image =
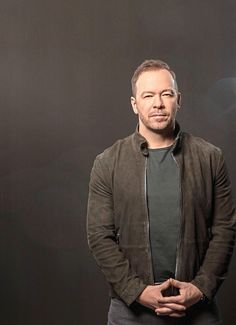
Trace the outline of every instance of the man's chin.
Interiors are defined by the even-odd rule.
[[[164,133],[169,130],[171,129],[170,126],[162,124],[158,124],[160,125],[150,126],[149,130],[150,128],[150,131],[157,133],[161,133],[164,132]]]
[[[149,131],[150,131],[157,134],[172,134],[174,131],[174,127],[172,125],[164,124],[160,125],[157,125],[153,126],[153,125],[148,127]]]

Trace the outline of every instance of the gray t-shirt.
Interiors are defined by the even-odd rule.
[[[171,277],[173,278],[175,273],[176,259],[176,253],[180,224],[180,182],[179,169],[172,155],[172,146],[159,149],[149,149],[149,152],[147,168],[147,194],[150,228],[150,241],[152,256],[154,276],[155,282],[162,282]]]

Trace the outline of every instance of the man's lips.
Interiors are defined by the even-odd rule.
[[[150,117],[165,117],[168,115],[166,114],[162,114],[164,113],[160,114],[156,113],[155,114],[151,114]]]

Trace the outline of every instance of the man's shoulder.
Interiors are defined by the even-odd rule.
[[[213,154],[221,154],[221,149],[215,145],[202,138],[198,136],[195,136],[189,133],[185,132],[183,132],[183,136],[186,144],[190,149],[195,150],[206,153]]]
[[[113,144],[104,150],[104,151],[97,155],[96,159],[101,160],[114,159],[120,151],[125,150],[130,150],[131,145],[134,138],[134,133],[124,138],[116,140]]]

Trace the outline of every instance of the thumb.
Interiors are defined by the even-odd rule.
[[[184,284],[184,282],[179,281],[175,279],[170,279],[170,281],[171,285],[175,287],[180,289],[183,288]]]
[[[168,280],[167,280],[161,284],[160,283],[159,287],[161,291],[164,290],[165,290],[171,286],[171,283],[169,278]]]

